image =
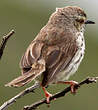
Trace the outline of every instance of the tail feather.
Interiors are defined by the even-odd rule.
[[[31,69],[24,74],[21,75],[23,76],[20,76],[17,78],[13,80],[4,86],[8,86],[11,87],[11,86],[15,87],[19,87],[23,86],[28,83],[29,83],[38,76],[42,74],[45,70],[45,63],[43,59],[39,60],[37,64],[33,64]]]
[[[16,87],[20,87],[25,85],[26,84],[31,82],[34,78],[35,74],[31,74],[27,75],[24,75],[20,76],[17,78],[13,80],[4,86],[7,86],[12,87],[10,86]]]

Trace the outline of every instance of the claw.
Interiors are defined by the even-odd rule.
[[[76,85],[79,83],[75,81],[60,81],[57,83],[69,84],[71,87],[71,93],[73,94],[77,93],[76,92],[75,84]]]
[[[45,87],[42,87],[45,94],[48,105],[50,102],[50,97],[53,95],[51,94],[47,91],[46,91]]]

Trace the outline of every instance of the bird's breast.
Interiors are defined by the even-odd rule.
[[[84,56],[85,50],[85,42],[84,37],[82,32],[78,33],[77,32],[76,44],[77,42],[78,49],[72,60],[67,68],[66,68],[61,72],[60,72],[58,77],[57,75],[57,82],[58,80],[62,81],[66,80],[72,75],[76,72]]]

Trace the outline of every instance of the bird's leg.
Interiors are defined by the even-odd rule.
[[[75,85],[77,85],[79,83],[75,81],[60,81],[57,83],[68,84],[71,86],[71,93],[74,94],[76,93]]]
[[[46,87],[42,87],[43,90],[46,97],[47,103],[50,103],[50,97],[53,95],[49,93],[45,88]]]

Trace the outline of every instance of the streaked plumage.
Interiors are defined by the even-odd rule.
[[[76,72],[82,60],[84,55],[85,45],[84,36],[83,36],[86,19],[86,15],[84,11],[80,8],[75,6],[68,6],[70,7],[59,8],[58,7],[54,13],[53,13],[49,19],[48,23],[41,29],[39,33],[36,37],[31,43],[22,57],[20,64],[20,69],[21,67],[22,73],[20,77],[19,77],[7,84],[7,86],[13,86],[17,87],[22,86],[30,82],[35,79],[39,81],[43,87],[53,83],[57,83],[59,81],[63,81],[68,79],[70,75],[71,75]]]

